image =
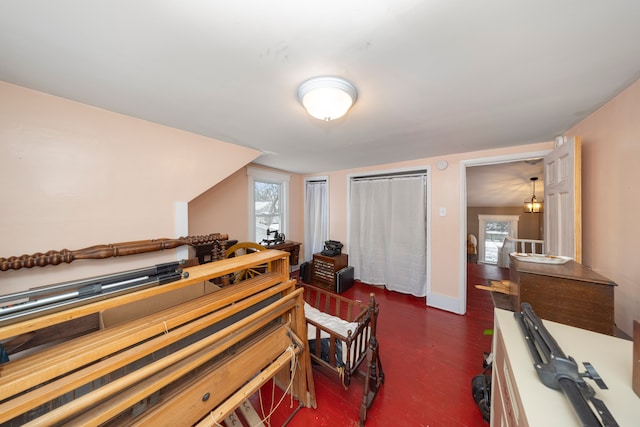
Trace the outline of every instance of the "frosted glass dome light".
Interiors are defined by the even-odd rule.
[[[305,108],[309,114],[315,118],[326,121],[334,120],[343,116],[357,100],[357,90],[352,84],[343,79],[335,77],[316,77],[303,82],[298,89],[298,100]]]

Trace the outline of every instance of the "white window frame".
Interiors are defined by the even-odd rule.
[[[248,228],[248,240],[253,241],[256,236],[256,232],[255,225],[256,221],[255,214],[255,182],[267,182],[281,185],[281,223],[279,232],[288,236],[289,214],[289,189],[290,175],[273,171],[252,167],[247,167],[248,185],[248,217],[249,221]]]
[[[483,263],[485,262],[485,233],[486,223],[495,221],[498,222],[510,222],[510,227],[509,236],[515,239],[518,237],[518,229],[519,215],[501,215],[479,214],[478,217],[479,223],[478,262]]]

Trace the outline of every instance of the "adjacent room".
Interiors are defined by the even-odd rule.
[[[553,2],[372,0],[310,2],[241,0],[232,2],[97,2],[0,1],[0,170],[5,183],[0,191],[0,409],[1,425],[369,426],[634,425],[640,417],[640,266],[635,259],[640,234],[634,225],[640,202],[640,126],[640,2],[626,0],[609,3],[577,1]]]

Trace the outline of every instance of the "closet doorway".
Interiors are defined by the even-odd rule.
[[[423,297],[427,295],[428,261],[428,216],[427,169],[349,177],[349,262],[354,268],[355,277],[366,284],[383,285],[386,289],[416,296]]]

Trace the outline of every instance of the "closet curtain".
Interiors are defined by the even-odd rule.
[[[360,179],[353,178],[350,185],[350,245],[349,262],[354,268],[355,277],[365,283],[376,285],[383,285],[390,290],[422,297],[426,295],[426,259],[427,238],[426,217],[426,175]]]
[[[305,232],[304,259],[308,261],[312,259],[312,254],[323,251],[324,243],[328,238],[328,224],[327,183],[326,179],[321,181],[307,181],[305,188]]]

